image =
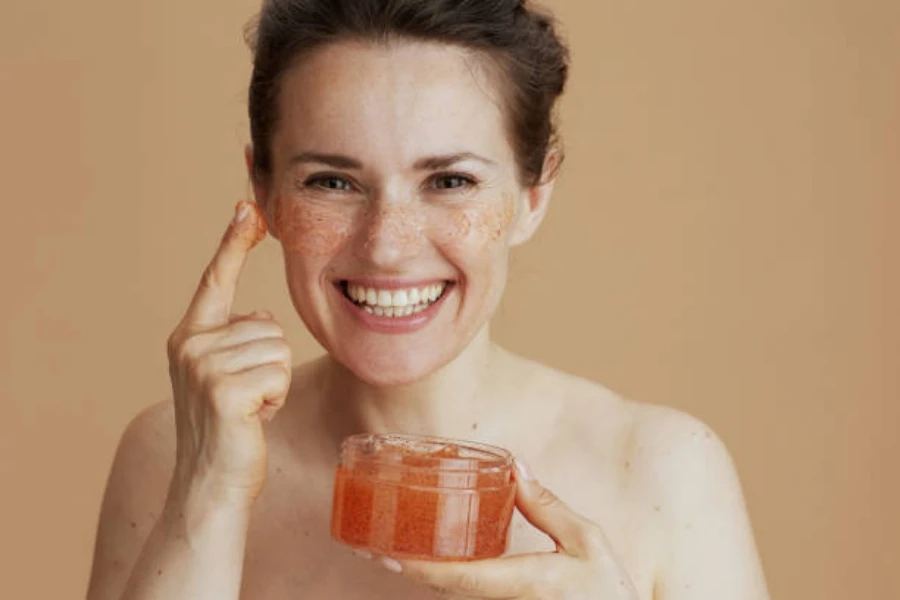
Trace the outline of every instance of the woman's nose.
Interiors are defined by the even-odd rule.
[[[421,253],[424,243],[424,220],[421,207],[414,202],[388,202],[375,202],[368,208],[365,216],[366,222],[362,244],[362,249],[366,257],[376,266],[388,268],[400,266],[405,261]]]

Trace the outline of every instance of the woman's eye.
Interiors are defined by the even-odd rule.
[[[475,181],[469,177],[461,175],[444,175],[433,178],[433,187],[438,189],[447,190],[469,187],[475,184]]]
[[[348,191],[352,190],[352,185],[345,179],[339,177],[329,176],[310,179],[306,182],[307,187],[313,187],[323,189],[329,191]]]

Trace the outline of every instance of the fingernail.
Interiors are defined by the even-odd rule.
[[[397,573],[402,572],[402,565],[397,561],[391,558],[385,557],[380,557],[379,561],[383,567],[392,572]]]
[[[364,559],[370,560],[374,557],[371,552],[361,549],[353,548],[352,552],[357,556]]]
[[[535,479],[531,472],[525,464],[524,462],[519,459],[515,459],[515,466],[517,474],[523,481],[534,481]]]
[[[249,215],[251,208],[249,203],[243,202],[239,202],[236,208],[236,213],[233,222],[235,225],[241,222]]]

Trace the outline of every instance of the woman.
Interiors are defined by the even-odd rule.
[[[255,58],[250,93],[252,144],[246,155],[257,203],[241,203],[168,346],[175,403],[152,408],[134,421],[123,436],[104,499],[90,589],[90,600],[168,598],[326,599],[447,597],[636,600],[762,599],[768,597],[737,478],[722,443],[701,423],[677,411],[625,401],[600,386],[515,356],[490,342],[488,324],[503,292],[509,250],[532,237],[548,207],[561,155],[550,117],[567,78],[567,56],[549,17],[516,0],[268,0],[253,35]],[[517,507],[508,556],[474,563],[436,564],[356,555],[328,538],[332,479],[342,438],[359,431],[416,433],[484,441],[508,448],[517,456]],[[241,267],[267,227],[283,246],[287,283],[295,308],[328,355],[294,369],[282,331],[271,314],[232,315],[231,306]]]

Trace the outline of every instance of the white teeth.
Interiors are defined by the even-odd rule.
[[[387,290],[368,287],[348,283],[345,288],[346,295],[369,313],[380,316],[399,317],[421,312],[440,297],[446,288],[447,283],[442,283],[416,288],[397,290]]]

